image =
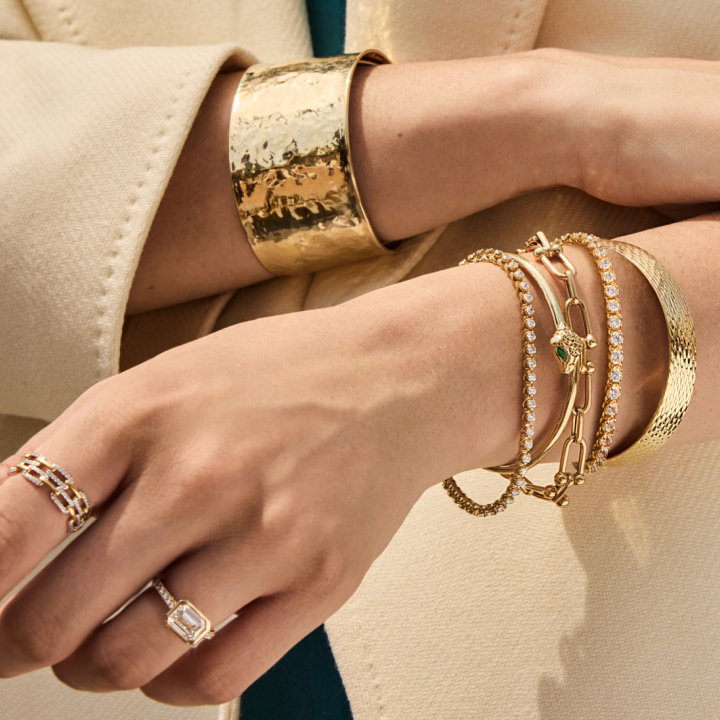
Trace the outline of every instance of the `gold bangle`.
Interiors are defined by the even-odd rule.
[[[581,367],[585,362],[583,348],[582,353],[578,350],[582,344],[582,340],[575,334],[553,289],[543,274],[531,263],[518,255],[507,253],[505,255],[518,266],[520,272],[524,271],[533,279],[540,290],[549,308],[556,331],[551,340],[561,373],[568,375],[568,386],[561,414],[551,434],[533,454],[532,458],[526,465],[530,469],[540,462],[556,443],[566,427],[572,414],[578,388]],[[486,470],[504,475],[517,468],[517,463],[507,465],[487,467]],[[565,361],[556,353],[559,346],[565,354]]]
[[[605,466],[617,466],[634,464],[644,460],[656,453],[678,427],[689,405],[695,382],[697,355],[697,348],[693,320],[682,292],[671,274],[652,254],[637,246],[619,241],[609,241],[608,246],[631,262],[647,279],[660,302],[667,325],[669,349],[669,366],[667,383],[660,403],[650,422],[638,440],[618,455],[608,457]]]
[[[308,273],[392,252],[376,236],[368,220],[359,196],[352,166],[348,134],[350,85],[357,64],[382,64],[391,62],[382,51],[370,49],[363,52],[297,62],[252,66],[246,70],[239,84],[232,107],[229,134],[229,156],[232,184],[238,213],[252,248],[261,264],[273,275],[292,275]]]

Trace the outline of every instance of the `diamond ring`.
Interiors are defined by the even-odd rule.
[[[91,515],[92,511],[90,504],[86,495],[76,487],[72,476],[57,464],[52,463],[39,453],[29,453],[24,455],[22,460],[8,470],[8,476],[19,473],[27,480],[38,487],[47,486],[51,489],[50,499],[64,515],[68,515],[68,523],[67,532],[72,533],[82,528]]]
[[[187,644],[195,646],[203,640],[212,638],[215,634],[211,626],[211,622],[197,607],[187,600],[177,601],[157,577],[151,582],[169,609],[165,616],[165,624]]]

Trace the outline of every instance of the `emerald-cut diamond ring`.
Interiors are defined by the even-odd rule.
[[[212,629],[211,621],[193,604],[187,600],[176,600],[159,579],[155,578],[152,583],[169,609],[165,616],[165,624],[186,643],[193,646],[197,645],[202,641],[214,637],[215,633]]]

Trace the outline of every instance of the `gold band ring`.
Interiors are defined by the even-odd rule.
[[[68,515],[68,523],[67,532],[72,533],[80,530],[91,516],[92,510],[87,496],[77,488],[71,475],[59,465],[52,463],[39,453],[29,453],[24,455],[22,461],[9,469],[8,475],[20,474],[31,483],[39,487],[46,486],[51,490],[50,499],[64,515]]]
[[[187,600],[176,600],[168,590],[160,579],[156,578],[151,582],[169,609],[165,616],[165,624],[187,644],[195,646],[203,640],[212,638],[215,634],[210,619],[206,616],[193,604]]]

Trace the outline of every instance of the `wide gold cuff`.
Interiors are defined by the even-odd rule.
[[[381,64],[391,62],[381,51],[371,49],[359,53],[288,63],[250,66],[240,81],[232,108],[229,135],[229,154],[232,182],[238,213],[252,248],[262,265],[273,275],[303,274],[391,252],[375,235],[363,209],[352,168],[348,128],[350,84],[357,64]]]

